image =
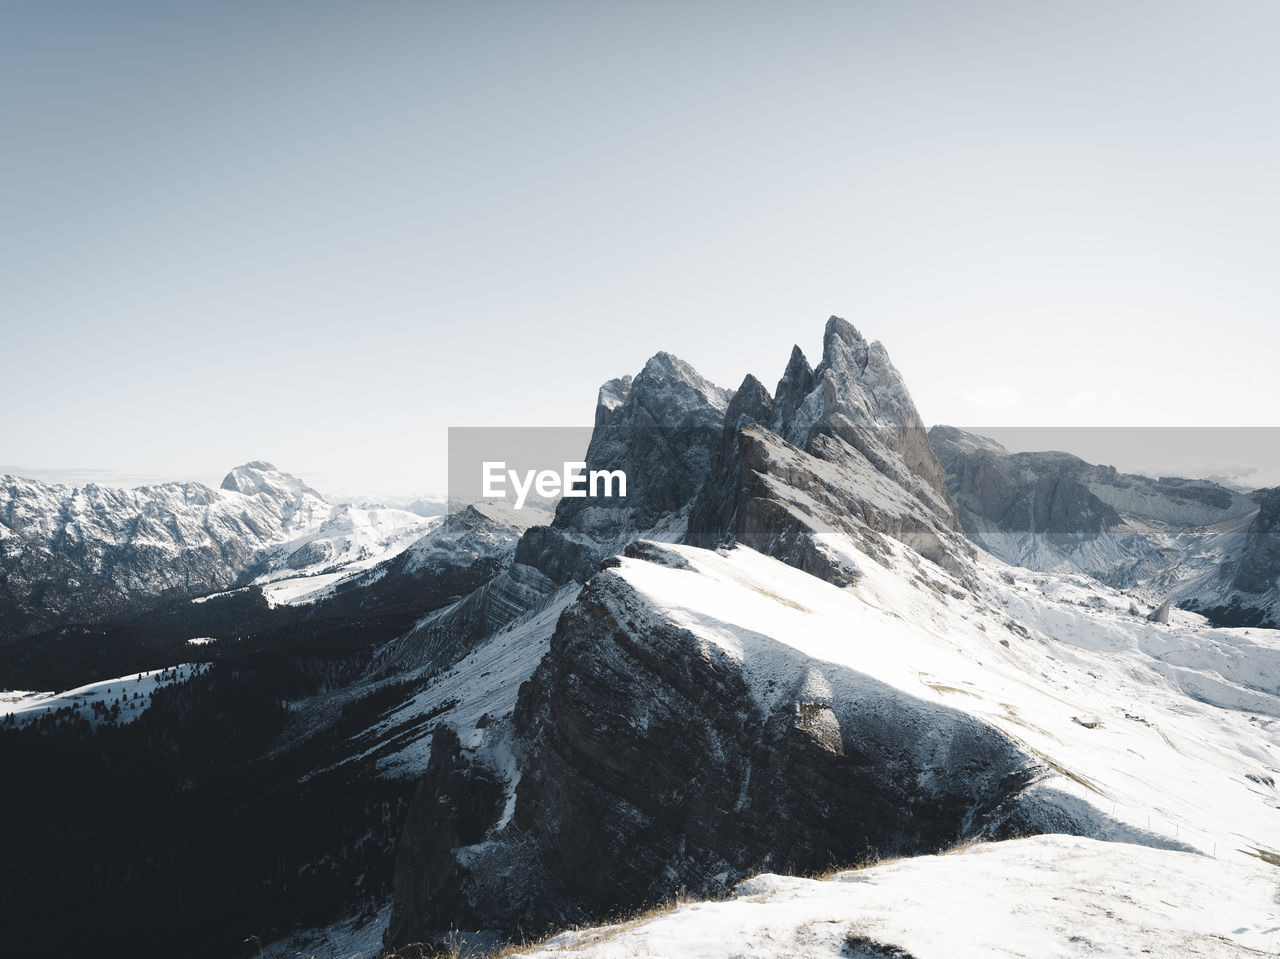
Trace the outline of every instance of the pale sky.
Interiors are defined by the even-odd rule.
[[[262,457],[329,490],[441,491],[447,426],[589,425],[598,383],[669,349],[727,388],[749,371],[772,385],[797,341],[816,363],[826,316],[838,313],[887,346],[930,424],[1276,426],[1280,228],[1280,3],[1246,2],[555,3],[0,2],[0,307],[5,407],[0,423],[0,462],[24,467],[217,481],[232,465]]]

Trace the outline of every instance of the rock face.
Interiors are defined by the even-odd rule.
[[[964,531],[975,542],[1007,562],[1037,570],[1082,572],[1114,587],[1133,590],[1154,602],[1172,594],[1174,604],[1205,613],[1224,625],[1247,625],[1275,621],[1280,557],[1274,518],[1280,511],[1264,490],[1252,496],[1206,481],[1121,474],[1112,467],[1094,465],[1062,452],[1011,453],[993,440],[950,427],[937,426],[928,434],[945,472]],[[1268,520],[1268,501],[1276,511]]]
[[[1256,595],[1274,593],[1280,586],[1280,487],[1262,491],[1258,495],[1260,508],[1248,531],[1243,551],[1236,562],[1232,586],[1240,592]]]
[[[589,470],[624,470],[628,478],[628,495],[615,507],[603,507],[591,499],[562,499],[556,510],[555,530],[604,540],[649,529],[684,507],[700,487],[708,471],[732,394],[709,382],[684,361],[664,351],[652,357],[637,377],[611,381],[602,386],[596,412],[596,425],[585,458]]]
[[[755,869],[812,870],[861,858],[872,848],[886,853],[935,849],[979,828],[996,835],[1027,827],[1016,811],[1018,797],[1033,777],[1034,764],[1003,736],[979,722],[859,678],[860,701],[892,704],[868,709],[830,692],[842,679],[814,671],[777,675],[788,686],[767,706],[754,697],[740,666],[666,618],[619,573],[608,569],[592,579],[557,625],[549,653],[520,693],[513,733],[524,758],[513,808],[494,801],[484,772],[464,773],[455,750],[428,774],[409,814],[397,866],[396,906],[388,943],[430,941],[452,927],[535,934],[547,927],[609,915],[686,890],[695,895],[713,894]],[[681,555],[656,543],[638,543],[628,555],[658,565],[680,565]],[[491,822],[469,821],[466,837],[454,823],[463,810],[489,812]]]
[[[1233,553],[1218,570],[1193,580],[1179,592],[1182,605],[1199,612],[1224,625],[1280,627],[1280,488],[1256,491],[1254,496],[1260,507],[1246,530],[1237,552]]]
[[[850,571],[821,545],[824,533],[845,532],[878,551],[877,538],[885,536],[902,541],[937,563],[953,568],[967,553],[944,482],[944,471],[929,447],[927,434],[903,381],[879,343],[868,344],[848,322],[832,316],[824,333],[823,362],[812,372],[798,346],[793,351],[774,398],[754,377],[748,376],[727,410],[717,457],[690,517],[688,541],[705,547],[727,539],[743,543],[833,582],[847,581]]]
[[[623,550],[633,561],[680,567],[679,552],[636,536],[648,528],[702,546],[737,541],[840,586],[862,575],[848,552],[831,543],[849,536],[872,559],[907,547],[964,577],[971,549],[961,535],[943,474],[906,387],[879,343],[868,344],[849,323],[833,317],[825,329],[822,362],[813,370],[797,347],[774,395],[752,375],[732,395],[714,387],[673,356],[658,354],[633,381],[613,380],[601,387],[588,468],[624,468],[635,486],[625,505],[608,509],[563,500],[552,523],[524,533],[507,576],[539,574],[546,594],[560,584],[588,581],[556,626],[549,652],[522,690],[507,734],[520,771],[503,807],[485,800],[493,820],[461,850],[451,816],[468,804],[473,775],[491,776],[482,762],[442,753],[442,773],[425,781],[406,823],[397,866],[397,894],[388,945],[430,940],[453,927],[527,934],[658,900],[681,888],[709,894],[756,868],[812,869],[861,857],[870,848],[907,851],[935,848],[973,830],[1026,829],[1017,801],[1037,768],[1013,743],[983,724],[882,688],[863,687],[870,699],[894,702],[886,713],[825,692],[821,675],[804,673],[776,701],[762,705],[739,666],[651,606],[604,557]],[[973,775],[943,776],[958,763]]]
[[[1011,453],[995,441],[951,427],[938,426],[929,431],[929,440],[945,470],[948,487],[954,496],[965,531],[979,540],[998,532],[1033,533],[1061,537],[1064,544],[1093,537],[1124,527],[1134,518],[1174,528],[1192,529],[1247,518],[1257,509],[1251,497],[1208,481],[1148,477],[1120,473],[1113,467],[1092,465],[1073,455],[1060,452]]]
[[[1090,490],[1088,482],[1098,476],[1097,469],[1067,453],[1046,452],[1011,454],[995,442],[948,427],[934,427],[929,438],[946,471],[946,478],[960,511],[962,524],[970,535],[981,542],[982,530],[990,525],[1005,531],[1045,534],[1066,543],[1070,537],[1094,537],[1123,523],[1118,512]]]
[[[378,670],[386,674],[452,665],[484,637],[529,609],[537,608],[556,588],[539,571],[513,562],[517,545],[531,524],[548,517],[545,511],[529,508],[518,510],[483,503],[465,506],[403,552],[348,583],[337,593],[342,600],[368,599],[384,607],[411,595],[420,602],[424,594],[439,594],[430,611],[410,631],[383,647],[377,658]]]
[[[653,356],[635,378],[627,376],[611,380],[600,387],[592,438],[585,456],[588,470],[623,470],[628,478],[627,497],[605,507],[590,499],[561,499],[552,518],[535,509],[507,510],[478,524],[456,516],[438,533],[405,551],[411,563],[420,554],[424,565],[440,564],[422,551],[454,529],[461,536],[446,559],[455,573],[460,569],[458,547],[472,548],[483,530],[482,542],[502,545],[475,559],[482,586],[425,617],[413,630],[384,649],[380,661],[386,671],[450,667],[491,634],[549,605],[562,587],[587,581],[606,557],[616,554],[642,534],[678,538],[683,535],[688,506],[708,475],[731,394],[709,382],[688,364],[667,352]],[[479,508],[491,512],[499,507],[487,503]]]
[[[953,566],[966,552],[940,465],[930,449],[927,433],[903,380],[878,342],[868,343],[848,321],[831,316],[824,331],[822,363],[812,370],[799,346],[793,349],[774,398],[757,378],[748,375],[736,392],[723,391],[670,353],[655,354],[637,377],[612,380],[601,386],[595,416],[596,426],[586,456],[588,469],[624,469],[631,485],[626,500],[608,508],[586,499],[562,499],[553,524],[528,530],[517,548],[515,562],[538,570],[555,586],[587,580],[601,561],[641,535],[677,538],[705,546],[732,537],[815,573],[838,580],[850,573],[821,547],[822,533],[840,530],[870,541],[882,535],[902,540],[937,562]]]
[[[927,433],[904,382],[879,340],[869,344],[849,322],[834,316],[827,322],[823,344],[823,359],[814,372],[815,388],[804,398],[794,415],[778,424],[784,438],[802,448],[816,432],[829,432],[840,436],[874,462],[881,460],[886,470],[895,466],[882,452],[886,449],[896,455],[912,476],[924,481],[936,496],[936,507],[947,514],[952,512],[943,472],[929,444]],[[780,388],[789,381],[785,373]]]

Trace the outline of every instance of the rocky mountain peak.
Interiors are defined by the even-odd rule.
[[[608,424],[615,410],[622,406],[630,395],[633,379],[629,374],[625,376],[608,380],[599,388],[595,417],[595,427],[598,428]]]
[[[524,536],[516,552],[516,562],[538,570],[557,585],[590,577],[600,559],[616,550],[617,541],[670,519],[691,501],[703,484],[722,436],[726,413],[735,394],[713,384],[680,358],[664,351],[653,355],[634,379],[628,376],[610,380],[601,387],[597,400],[595,427],[584,459],[589,470],[622,470],[628,477],[626,498],[608,502],[566,497],[559,502],[552,526],[531,528]]]
[[[813,390],[815,385],[814,372],[801,348],[795,344],[782,377],[778,382],[775,395],[775,407],[782,421],[789,421],[804,400]]]
[[[300,479],[279,469],[266,461],[254,460],[232,469],[221,482],[220,489],[251,496],[263,493],[275,499],[293,499],[310,496],[323,501],[323,496]]]
[[[732,397],[732,393],[719,387],[704,377],[691,365],[670,353],[664,351],[652,355],[632,384],[626,400],[648,406],[657,397],[661,406],[669,411],[673,401],[694,409],[701,408],[723,415]]]
[[[800,420],[816,423],[840,414],[857,425],[913,429],[922,428],[923,424],[903,379],[890,360],[887,352],[879,341],[868,343],[851,323],[833,315],[828,321],[824,332],[823,359],[813,374],[817,388],[805,401]]]
[[[725,414],[724,427],[726,434],[747,423],[754,422],[771,425],[775,417],[775,402],[768,390],[753,374],[747,374],[739,388],[734,394]]]
[[[835,344],[839,344],[847,349],[861,349],[865,351],[868,343],[852,323],[836,315],[831,315],[824,328],[824,359]]]

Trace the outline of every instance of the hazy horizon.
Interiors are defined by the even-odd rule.
[[[748,372],[775,383],[795,342],[817,362],[824,319],[835,312],[887,347],[927,421],[1025,426],[1273,426],[1280,283],[1269,256],[1280,238],[1280,69],[1273,52],[1280,7],[1256,2],[931,3],[581,5],[56,3],[6,7],[0,14],[0,112],[7,134],[0,184],[7,225],[0,242],[7,409],[0,427],[0,459],[26,470],[218,482],[231,466],[259,457],[335,491],[442,492],[448,426],[589,424],[597,385],[668,349],[730,389]]]
[[[1057,451],[1071,453],[1090,463],[1115,467],[1118,471],[1156,478],[1164,476],[1207,480],[1248,491],[1280,485],[1280,427],[1144,427],[997,426],[961,428],[994,439],[1011,452]],[[194,481],[216,488],[231,467],[263,457],[249,457],[217,474],[141,474],[89,468],[39,468],[0,463],[0,475],[9,474],[48,483],[76,486],[90,484],[129,488],[167,482]],[[330,498],[386,500],[390,505],[420,497],[443,500],[452,494],[452,481],[436,487],[398,487],[385,484],[364,485],[350,474],[329,474],[298,470],[267,457],[267,463],[295,475]],[[531,437],[541,432],[571,431],[590,435],[590,426],[560,427],[539,426],[528,431]]]

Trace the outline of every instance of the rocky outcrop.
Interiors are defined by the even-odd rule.
[[[1011,454],[994,441],[968,442],[970,435],[951,427],[939,426],[932,429],[928,437],[945,471],[945,479],[960,511],[961,523],[969,535],[981,542],[983,529],[992,526],[1005,531],[1038,533],[1059,537],[1094,537],[1122,523],[1119,513],[1091,491],[1086,481],[1094,476],[1092,466],[1067,453],[1045,452]]]
[[[683,533],[681,517],[708,474],[732,395],[706,380],[685,362],[668,353],[657,353],[637,376],[612,379],[600,387],[595,414],[595,426],[585,458],[588,470],[623,470],[627,477],[627,496],[603,505],[596,499],[562,498],[550,523],[517,527],[517,522],[537,513],[485,503],[457,513],[435,538],[457,535],[459,544],[472,548],[477,541],[501,543],[482,560],[491,565],[491,575],[471,593],[424,618],[411,632],[385,647],[379,661],[384,670],[446,668],[465,656],[478,642],[517,619],[544,607],[562,586],[587,581],[603,560],[661,524],[672,538]],[[477,508],[490,514],[483,523],[467,519]],[[432,540],[407,551],[416,556]]]
[[[1256,491],[1254,496],[1259,506],[1243,537],[1239,551],[1228,558],[1215,573],[1195,579],[1180,591],[1180,605],[1206,615],[1219,624],[1229,626],[1256,626],[1280,628],[1280,487]]]
[[[595,427],[585,458],[588,470],[622,470],[627,475],[627,496],[607,505],[590,498],[562,498],[550,526],[529,529],[517,548],[516,561],[537,569],[557,585],[587,580],[602,558],[616,553],[636,537],[664,523],[679,532],[673,521],[688,505],[705,482],[720,441],[724,420],[733,395],[711,383],[685,362],[665,351],[652,357],[638,376],[609,380],[600,389],[595,415]]]
[[[410,631],[386,645],[379,653],[376,663],[379,672],[388,674],[410,670],[443,670],[453,665],[487,637],[522,616],[545,605],[556,592],[556,585],[538,570],[522,564],[504,564],[495,557],[467,567],[443,567],[435,576],[448,577],[444,582],[467,581],[472,588],[459,598],[422,618]],[[433,577],[419,574],[419,588],[424,589],[433,582]]]
[[[646,530],[680,509],[697,493],[708,471],[732,394],[709,382],[684,361],[664,351],[652,357],[633,381],[615,380],[602,387],[596,415],[596,425],[585,458],[588,470],[624,470],[628,478],[628,495],[615,506],[603,507],[595,499],[563,499],[557,507],[554,525],[558,529],[610,539],[622,533]]]
[[[715,463],[690,515],[688,541],[705,547],[726,540],[738,541],[833,582],[848,582],[850,569],[822,546],[822,535],[835,531],[852,535],[874,555],[882,550],[883,537],[898,539],[937,563],[957,570],[969,548],[959,536],[941,465],[934,456],[909,393],[880,343],[868,344],[848,322],[832,316],[824,334],[823,360],[813,372],[798,347],[793,350],[774,399],[756,378],[748,376],[729,407]]]
[[[777,679],[794,685],[766,705],[753,693],[740,665],[662,615],[615,570],[593,577],[556,627],[549,653],[520,693],[513,729],[521,764],[514,806],[505,820],[491,800],[482,805],[493,817],[486,830],[474,821],[466,843],[440,820],[467,806],[477,785],[457,774],[456,756],[420,791],[420,813],[410,814],[398,862],[396,907],[389,944],[434,940],[452,927],[495,929],[507,936],[613,915],[684,891],[711,896],[748,873],[763,869],[808,871],[857,860],[873,849],[887,854],[933,850],[979,830],[994,835],[1028,828],[1015,809],[1036,768],[1011,741],[979,721],[857,676],[857,702],[832,693],[845,682],[829,664]],[[639,543],[630,556],[677,567],[683,557],[657,544]]]
[[[834,316],[828,321],[824,335],[823,360],[814,372],[815,388],[804,400],[791,422],[781,424],[784,436],[801,447],[816,429],[834,431],[856,448],[862,448],[866,436],[895,453],[910,472],[921,479],[937,494],[943,512],[951,512],[943,472],[929,445],[925,428],[904,382],[879,340],[869,344],[849,322]]]
[[[424,941],[411,917],[435,914],[445,910],[457,921],[480,929],[484,919],[468,909],[465,898],[456,895],[463,868],[457,861],[436,855],[439,848],[463,848],[479,842],[501,812],[504,788],[489,770],[465,758],[457,734],[446,725],[433,728],[428,766],[415,791],[399,841],[393,881],[397,899],[397,911],[388,934],[391,940],[407,945]]]
[[[1262,595],[1280,589],[1280,487],[1258,492],[1259,510],[1248,531],[1243,551],[1236,562],[1232,584],[1235,589],[1243,593]]]
[[[768,430],[752,423],[735,431],[732,448],[733,461],[725,463],[721,475],[732,478],[732,498],[709,483],[690,521],[690,529],[703,535],[689,538],[697,545],[712,545],[723,538],[722,528],[730,528],[734,540],[835,584],[845,585],[858,577],[849,561],[829,549],[824,541],[831,532],[848,535],[871,557],[884,556],[892,538],[964,578],[965,562],[972,549],[949,525],[840,437],[819,433],[808,442],[808,451],[796,448]]]

